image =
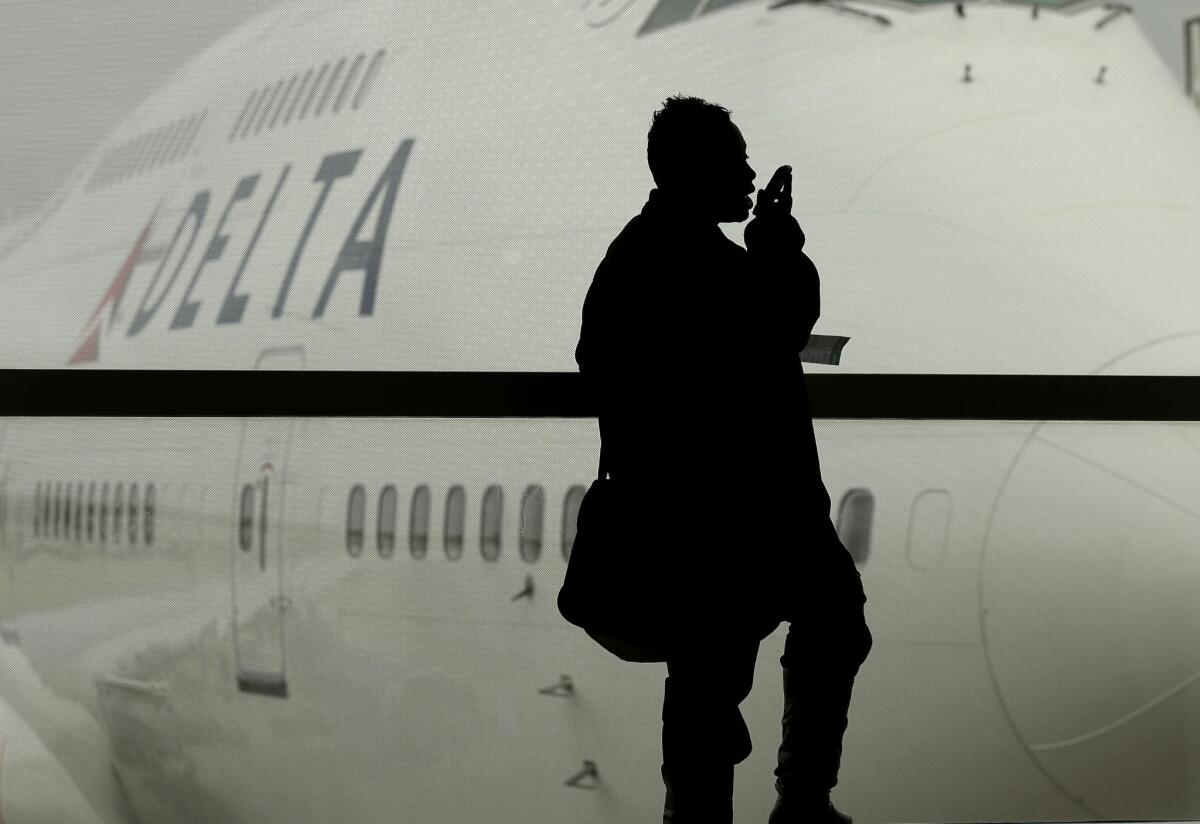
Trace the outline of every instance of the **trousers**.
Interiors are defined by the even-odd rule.
[[[799,745],[787,754],[781,749],[780,770],[789,770],[787,784],[799,794],[827,792],[835,785],[854,678],[869,652],[873,641],[863,613],[866,600],[859,571],[840,541],[828,551],[800,561],[776,590],[779,617],[789,623],[781,666],[802,674],[803,696],[789,721],[804,733]],[[752,739],[738,705],[750,694],[761,636],[757,633],[701,632],[678,645],[668,657],[662,717],[663,773],[680,820],[732,823],[732,766],[746,759],[752,751]],[[792,763],[782,763],[786,754]]]

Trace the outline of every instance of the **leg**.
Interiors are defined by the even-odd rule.
[[[848,554],[839,544],[832,556],[826,556],[801,575],[806,581],[796,587],[795,602],[785,614],[790,623],[783,656],[784,698],[783,733],[775,775],[780,801],[772,817],[772,823],[799,819],[780,808],[812,810],[826,807],[829,792],[837,783],[843,735],[848,723],[848,712],[854,679],[873,642],[862,611],[865,600],[860,577]]]
[[[667,791],[663,821],[675,824],[733,824],[732,802],[734,765],[744,760],[751,752],[752,742],[739,706],[751,690],[759,643],[757,637],[727,638],[713,641],[709,647],[698,641],[668,660],[668,675],[665,685],[663,715],[663,776]]]

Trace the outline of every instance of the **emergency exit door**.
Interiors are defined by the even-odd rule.
[[[289,602],[285,593],[286,544],[284,534],[288,480],[287,462],[292,426],[291,418],[247,418],[241,424],[233,492],[232,566],[232,628],[237,683],[239,690],[283,697],[287,696],[286,659],[286,621]],[[302,370],[304,365],[303,348],[264,349],[255,365],[255,369]]]

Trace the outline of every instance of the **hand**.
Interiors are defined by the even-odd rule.
[[[793,246],[798,251],[804,247],[805,235],[790,212],[792,203],[791,194],[791,166],[785,165],[778,168],[766,188],[759,190],[756,204],[753,211],[755,216],[745,228],[744,237],[747,249],[754,251],[777,251],[786,246]]]
[[[792,203],[791,193],[792,179],[790,165],[783,165],[776,170],[766,188],[758,190],[758,196],[753,211],[756,217],[765,212],[780,212],[784,214],[790,214]]]

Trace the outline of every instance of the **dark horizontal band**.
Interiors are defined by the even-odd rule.
[[[596,416],[584,397],[581,377],[578,373],[474,372],[284,371],[54,369],[50,370],[0,370],[0,416],[229,417],[359,417],[578,418]],[[813,374],[806,377],[814,418],[855,419],[1147,421],[1200,421],[1200,377],[1166,376],[972,375],[936,374]],[[720,392],[720,375],[713,374],[712,391]]]

